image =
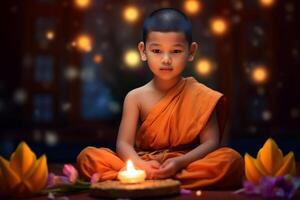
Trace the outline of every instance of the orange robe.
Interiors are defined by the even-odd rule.
[[[195,147],[195,141],[199,141],[199,135],[208,121],[215,108],[217,112],[217,118],[221,139],[225,125],[225,99],[222,94],[211,89],[199,83],[193,78],[185,78],[174,87],[159,101],[148,115],[140,127],[136,136],[136,149],[141,158],[145,160],[150,160],[155,159],[161,163],[169,158],[182,155]],[[226,147],[222,147],[208,154],[204,157],[191,163],[176,174],[174,178],[180,180],[182,184],[182,188],[193,189],[201,188],[212,189],[229,189],[240,185],[242,180],[244,170],[243,165],[243,160],[238,152]],[[118,171],[124,167],[125,163],[112,151],[106,148],[87,147],[79,154],[77,158],[79,169],[84,176],[89,177],[94,173],[98,172],[100,176],[100,180],[111,180],[116,178]]]

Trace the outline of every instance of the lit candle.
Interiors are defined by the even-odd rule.
[[[146,174],[144,170],[136,170],[131,160],[128,160],[126,164],[126,170],[120,171],[118,174],[118,178],[121,182],[122,183],[139,183],[144,181],[146,177]]]

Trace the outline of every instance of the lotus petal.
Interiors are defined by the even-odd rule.
[[[21,142],[18,146],[16,150],[11,156],[10,161],[10,165],[13,170],[21,177],[27,173],[31,168],[36,160],[36,157],[29,147],[25,142]]]
[[[263,147],[260,150],[257,155],[257,158],[259,165],[263,166],[263,168],[267,174],[267,175],[271,176],[275,174],[282,164],[283,160],[283,156],[282,152],[278,147],[276,143],[275,143],[273,139],[269,138],[265,143]]]
[[[284,157],[282,166],[279,169],[276,173],[276,176],[283,176],[289,174],[293,176],[297,175],[296,174],[296,164],[294,154],[293,152],[290,152]]]
[[[28,181],[30,183],[32,188],[34,189],[33,192],[36,192],[40,190],[45,187],[48,179],[48,174],[47,159],[45,155],[42,155],[34,164],[34,165],[28,174],[27,178],[26,176],[26,181]]]
[[[18,175],[10,166],[9,162],[2,157],[0,155],[0,168],[2,173],[2,177],[5,184],[5,188],[8,190],[10,190],[17,186],[21,181],[20,177]]]
[[[266,175],[266,174],[263,169],[260,168],[257,163],[255,159],[247,153],[245,155],[245,172],[247,179],[256,184],[258,184],[260,180],[261,177]]]

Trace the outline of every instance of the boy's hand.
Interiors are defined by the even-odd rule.
[[[172,158],[170,158],[165,161],[155,173],[155,178],[163,179],[165,178],[169,178],[173,176],[181,169],[182,169],[182,163],[180,158],[176,157]]]
[[[157,161],[155,160],[152,160],[148,161],[142,161],[137,164],[138,166],[138,168],[145,170],[145,171],[147,175],[147,179],[152,179],[154,178],[154,174],[156,174],[156,172],[160,167],[161,164]]]

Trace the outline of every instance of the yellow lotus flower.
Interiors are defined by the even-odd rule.
[[[245,170],[246,178],[253,183],[258,184],[261,177],[266,176],[283,176],[287,174],[296,175],[296,165],[293,151],[289,152],[284,158],[282,152],[278,147],[276,143],[273,139],[269,138],[264,145],[259,151],[257,155],[257,159],[254,158],[247,153],[246,153],[244,158],[245,160]]]
[[[48,177],[48,170],[46,156],[42,155],[37,161],[36,156],[31,150],[25,142],[21,142],[18,146],[16,150],[11,156],[9,161],[0,156],[0,191],[5,194],[12,196],[25,197],[31,196],[45,187]]]

